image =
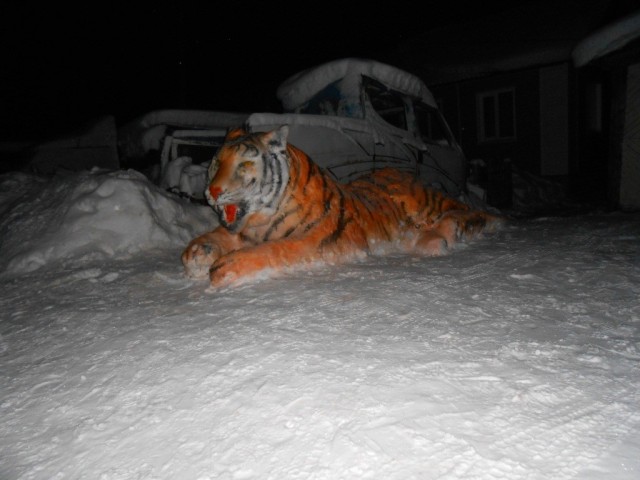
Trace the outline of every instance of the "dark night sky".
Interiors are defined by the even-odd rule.
[[[149,110],[168,108],[186,108],[237,111],[277,111],[276,87],[291,74],[325,61],[350,56],[376,58],[376,53],[393,47],[403,40],[434,27],[480,14],[478,8],[472,9],[459,0],[447,0],[436,2],[425,1],[423,15],[410,8],[417,2],[391,1],[385,4],[372,2],[345,7],[355,2],[297,2],[295,8],[284,2],[264,2],[254,5],[243,2],[208,2],[206,7],[180,2],[143,7],[90,2],[80,7],[62,7],[55,1],[36,7],[23,1],[22,6],[0,7],[0,14],[6,26],[1,30],[4,64],[0,72],[1,89],[0,100],[0,141],[15,141],[48,138],[64,133],[97,116],[112,113],[121,124]],[[513,1],[491,0],[476,3],[485,12],[513,7]]]

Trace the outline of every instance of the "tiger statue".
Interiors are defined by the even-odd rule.
[[[209,277],[212,288],[238,284],[255,277],[314,263],[332,264],[363,256],[388,252],[412,252],[432,256],[445,254],[459,240],[471,238],[500,223],[500,217],[476,210],[436,190],[425,188],[412,174],[389,168],[380,169],[346,184],[339,183],[314,163],[304,152],[287,142],[288,127],[284,125],[272,131],[249,133],[241,128],[230,130],[222,146],[212,160],[208,172],[209,183],[205,196],[220,220],[217,228],[192,240],[181,255],[187,277],[196,278]]]

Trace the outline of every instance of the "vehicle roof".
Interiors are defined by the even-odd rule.
[[[345,58],[328,62],[297,73],[286,80],[279,86],[276,93],[285,110],[292,111],[305,103],[328,85],[342,79],[340,87],[342,93],[345,97],[359,95],[359,82],[362,75],[368,76],[397,91],[420,99],[429,105],[437,107],[432,94],[422,80],[414,75],[395,67],[369,59],[351,58]]]

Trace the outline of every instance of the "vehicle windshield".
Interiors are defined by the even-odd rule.
[[[339,116],[353,118],[363,118],[362,109],[359,96],[348,96],[342,84],[344,78],[331,83],[317,93],[307,102],[301,107],[297,109],[297,113]]]
[[[367,76],[363,76],[363,82],[364,90],[372,106],[378,115],[388,123],[393,126],[407,131],[407,123],[405,101],[402,94],[388,88],[381,83]]]
[[[439,111],[435,108],[431,107],[420,101],[413,100],[413,109],[419,133],[422,140],[428,143],[446,146],[451,146],[451,139],[449,131]]]

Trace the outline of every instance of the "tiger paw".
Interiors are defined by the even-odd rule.
[[[234,286],[254,278],[258,273],[262,272],[269,267],[267,257],[249,252],[234,252],[222,257],[212,265],[209,271],[209,276],[212,287],[219,287]]]
[[[211,287],[218,288],[224,287],[231,286],[237,283],[238,279],[238,275],[236,271],[232,268],[226,265],[216,266],[214,265],[210,270],[209,274],[210,282]]]
[[[433,231],[427,231],[422,233],[415,246],[417,252],[423,255],[434,256],[441,256],[448,253],[448,244],[445,238]]]
[[[205,278],[209,275],[209,271],[212,265],[219,256],[219,248],[215,245],[209,242],[203,241],[196,239],[189,244],[182,254],[182,260],[185,270],[186,275],[191,278]]]

